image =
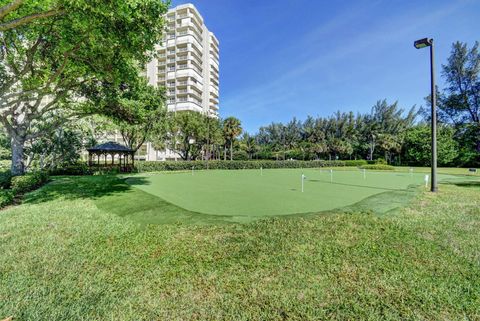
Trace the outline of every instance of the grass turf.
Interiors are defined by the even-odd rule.
[[[132,207],[120,210],[127,202],[117,204],[117,211],[111,211],[104,202],[125,199],[142,204],[149,194],[132,188],[116,177],[64,177],[27,196],[25,204],[0,211],[0,318],[12,315],[19,320],[295,320],[317,319],[394,320],[402,319],[435,320],[480,319],[480,184],[479,180],[440,186],[439,194],[419,193],[411,205],[390,215],[378,216],[352,210],[350,214],[335,213],[290,219],[271,218],[244,225],[235,224],[202,226],[179,224],[145,225],[118,215],[127,213]],[[165,207],[165,211],[176,211],[175,207]]]
[[[186,210],[211,215],[230,216],[233,221],[247,221],[268,216],[289,215],[303,213],[312,213],[346,207],[378,194],[387,193],[387,197],[393,202],[396,194],[403,194],[409,186],[424,184],[424,173],[384,172],[367,171],[364,178],[363,172],[358,170],[342,171],[334,170],[332,176],[329,170],[309,169],[274,169],[264,170],[262,175],[259,170],[244,170],[230,171],[224,170],[188,172],[168,172],[151,175],[141,175],[127,179],[128,183],[141,190]],[[304,193],[301,192],[301,176],[303,172],[307,178],[304,182]],[[451,175],[440,174],[439,180],[452,179]]]

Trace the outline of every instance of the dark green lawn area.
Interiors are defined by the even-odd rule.
[[[429,320],[480,320],[480,180],[471,179],[463,183],[441,184],[439,193],[435,195],[416,189],[394,197],[388,193],[376,195],[352,206],[334,212],[269,218],[246,224],[231,224],[228,216],[199,214],[168,203],[160,198],[133,187],[120,178],[107,176],[55,178],[50,184],[26,197],[23,204],[0,211],[0,319],[13,315],[18,320],[307,320],[311,319],[390,320],[406,319]],[[390,205],[399,199],[410,204],[402,210]]]

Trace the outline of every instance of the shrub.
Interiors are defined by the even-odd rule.
[[[380,164],[375,164],[371,165],[364,165],[359,168],[370,170],[392,170],[396,169],[394,167],[390,165]]]
[[[365,160],[346,160],[344,161],[346,166],[360,166],[367,165],[367,161]]]
[[[233,155],[233,159],[235,160],[239,160],[243,161],[244,160],[248,160],[249,158],[248,153],[242,150],[237,150],[239,151],[234,151]]]
[[[241,161],[223,161],[216,160],[208,162],[208,169],[223,169],[227,170],[248,169],[258,169],[262,168],[266,169],[273,168],[309,168],[337,166],[345,166],[345,161],[324,161],[320,160],[314,161],[281,161],[263,160]],[[207,169],[207,165],[206,161],[167,161],[163,162],[147,161],[142,162],[137,162],[134,169],[141,172],[162,171],[191,170],[193,166],[197,170]]]
[[[8,190],[0,190],[0,208],[2,208],[9,205],[13,203],[14,197],[14,195],[12,191]]]
[[[12,174],[11,173],[8,169],[7,171],[1,172],[0,175],[0,189],[9,189],[11,185]]]
[[[70,165],[63,167],[56,168],[49,171],[49,174],[53,176],[56,175],[88,175],[93,174],[93,170],[85,163],[79,163],[71,165]]]
[[[10,170],[11,162],[10,160],[0,160],[0,171]]]
[[[29,173],[22,176],[16,176],[12,178],[11,182],[11,186],[12,190],[15,195],[22,194],[33,190],[41,186],[48,181],[48,173],[44,172],[35,172],[33,173]]]
[[[383,158],[380,158],[375,160],[375,164],[387,165],[387,161]]]

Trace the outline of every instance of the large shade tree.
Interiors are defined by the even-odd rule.
[[[165,145],[170,149],[178,153],[183,160],[194,160],[200,155],[206,135],[206,123],[203,114],[192,111],[180,111],[182,112],[169,113],[168,122],[168,136],[165,140]]]
[[[166,131],[166,122],[165,118],[166,114],[164,88],[155,87],[148,84],[147,79],[140,77],[129,82],[118,85],[106,83],[96,86],[96,84],[87,90],[90,103],[84,108],[85,112],[91,109],[109,117],[117,127],[112,128],[118,130],[127,146],[136,152],[144,143],[148,139],[152,139],[159,136]]]
[[[160,42],[164,24],[162,15],[166,13],[168,6],[165,2],[157,0],[99,0],[94,2],[86,0],[28,1],[21,1],[16,9],[2,15],[0,10],[0,22],[5,26],[6,22],[40,12],[59,9],[61,13],[5,29],[0,34],[0,121],[6,130],[11,140],[12,152],[12,173],[21,175],[24,171],[24,150],[26,140],[42,136],[42,132],[37,130],[39,122],[57,119],[60,123],[66,118],[76,117],[87,114],[81,108],[88,99],[83,90],[93,84],[109,84],[115,86],[129,82],[139,77],[138,68],[146,64],[151,58],[155,44]],[[13,2],[0,0],[0,8],[4,8]],[[103,111],[89,108],[89,114]],[[63,119],[56,116],[62,113]]]

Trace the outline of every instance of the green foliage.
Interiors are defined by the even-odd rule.
[[[379,164],[386,165],[387,163],[387,161],[383,158],[379,158],[375,160],[374,163],[375,164]]]
[[[58,175],[72,175],[76,176],[81,175],[90,175],[94,173],[94,169],[90,168],[87,163],[78,162],[80,163],[73,164],[66,166],[56,168],[49,171],[49,175],[55,176]]]
[[[281,159],[293,158],[298,159],[346,159],[354,157],[358,159],[371,159],[382,157],[392,162],[395,158],[399,158],[404,135],[407,129],[413,125],[417,113],[414,107],[407,112],[396,103],[390,104],[385,100],[376,102],[369,114],[356,114],[352,112],[337,112],[329,117],[319,117],[315,118],[310,116],[302,123],[294,119],[286,124],[278,123],[273,123],[267,126],[261,127],[256,137],[260,150],[257,154],[261,157],[268,157],[275,153]]]
[[[38,125],[45,121],[58,125],[81,116],[106,112],[102,105],[96,105],[94,99],[104,86],[113,87],[135,83],[141,75],[139,71],[153,57],[155,45],[160,44],[165,22],[162,17],[168,9],[168,3],[157,0],[101,0],[97,1],[79,0],[57,0],[55,1],[29,1],[8,15],[8,19],[46,10],[51,7],[61,8],[61,14],[12,29],[0,33],[0,100],[2,107],[0,114],[0,121],[7,130],[12,142],[12,172],[17,175],[25,172],[23,151],[27,141],[34,139],[45,134]],[[107,114],[123,116],[122,110],[109,109]],[[21,112],[17,112],[19,103],[22,107]],[[48,103],[41,104],[48,96]]]
[[[247,152],[243,150],[236,150],[238,151],[234,151],[233,156],[233,160],[244,161],[245,161],[249,160],[249,156]]]
[[[202,144],[206,135],[207,125],[206,120],[206,116],[200,113],[192,111],[181,111],[183,112],[169,113],[168,126],[168,132],[170,137],[166,138],[166,143],[169,149],[173,150],[179,153],[179,154],[183,160],[194,160],[198,158],[202,149]]]
[[[360,168],[368,170],[395,170],[395,167],[390,165],[382,164],[369,164],[365,165],[362,165]]]
[[[458,41],[452,44],[451,52],[446,64],[442,66],[442,75],[444,76],[446,87],[441,91],[437,89],[437,113],[439,121],[443,123],[448,124],[455,129],[454,135],[459,147],[459,154],[455,164],[462,166],[480,166],[480,60],[479,43],[475,42],[473,46],[469,49],[467,44]],[[430,108],[422,110],[426,121],[430,121]],[[430,107],[430,97],[427,97],[427,106]]]
[[[10,170],[11,162],[10,160],[0,160],[0,171],[3,171]]]
[[[12,204],[14,200],[14,193],[10,190],[0,190],[0,209],[4,207]]]
[[[344,160],[345,166],[360,166],[367,165],[367,161],[365,160]]]
[[[28,173],[22,176],[14,176],[11,180],[11,189],[15,195],[21,195],[25,193],[36,189],[44,184],[48,181],[49,177],[48,173],[44,171],[36,171],[38,172]]]
[[[341,161],[272,161],[268,160],[248,161],[240,161],[235,160],[231,161],[226,161],[217,160],[213,161],[208,161],[208,169],[224,169],[228,170],[247,169],[258,169],[262,168],[266,169],[273,168],[311,168],[328,167],[345,166],[345,162]],[[207,161],[189,161],[191,162],[183,161],[166,161],[164,162],[139,162],[135,163],[137,171],[141,172],[162,171],[191,170],[193,166],[197,170],[207,169]]]
[[[233,148],[235,139],[241,134],[243,130],[241,126],[241,121],[238,119],[234,117],[226,117],[228,118],[224,119],[222,124],[223,136],[225,141],[226,147],[229,146],[230,152],[230,160],[234,159],[233,158]]]
[[[33,168],[43,170],[63,167],[71,164],[75,164],[80,158],[80,154],[83,147],[84,147],[82,141],[85,135],[80,129],[73,125],[67,125],[67,124],[58,128],[54,127],[46,127],[45,130],[50,135],[42,135],[39,139],[33,140],[31,144],[26,148],[26,152],[29,156],[30,163],[28,168]]]
[[[11,185],[11,183],[12,175],[10,170],[8,170],[0,172],[0,189],[9,189]]]
[[[408,163],[413,165],[418,164],[425,166],[429,166],[431,162],[431,128],[427,125],[419,125],[412,128],[406,134],[404,147],[405,151],[405,160]],[[458,155],[458,145],[454,137],[454,128],[447,126],[439,126],[437,130],[437,158],[439,166],[451,165]]]
[[[127,146],[135,151],[139,149],[146,140],[152,140],[156,137],[164,135],[166,128],[166,113],[164,89],[149,85],[147,79],[143,78],[133,79],[128,83],[103,85],[100,90],[96,91],[91,99],[95,107],[102,110],[102,114],[106,115],[113,119],[121,135]]]
[[[5,147],[0,147],[0,160],[10,160],[12,156],[11,149],[3,148]]]

